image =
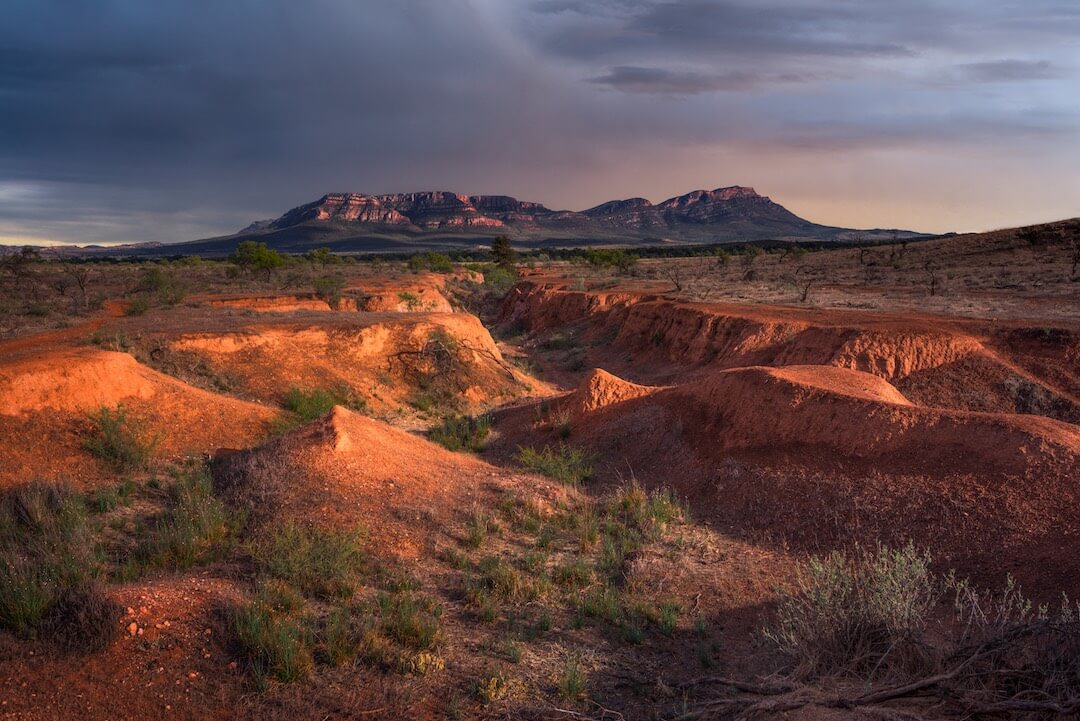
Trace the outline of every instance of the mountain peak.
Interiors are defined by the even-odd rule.
[[[539,203],[519,200],[509,195],[469,195],[445,191],[433,191],[375,195],[345,192],[328,193],[315,201],[294,208],[277,219],[248,226],[244,232],[255,233],[310,232],[322,237],[354,237],[371,233],[415,236],[432,233],[508,234],[522,239],[538,237],[572,242],[632,242],[666,240],[693,242],[714,242],[774,239],[843,239],[844,229],[819,225],[799,217],[749,186],[733,185],[708,190],[699,189],[654,204],[642,196],[609,201],[582,211],[554,211]]]

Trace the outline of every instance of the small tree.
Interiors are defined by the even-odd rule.
[[[271,276],[272,272],[284,264],[284,258],[275,250],[269,249],[265,243],[253,241],[243,241],[238,246],[236,251],[229,259],[239,267],[254,272],[261,271],[266,273],[267,281]]]
[[[504,235],[500,235],[493,240],[491,250],[495,263],[502,267],[511,268],[515,265],[517,254],[513,248],[509,238]]]

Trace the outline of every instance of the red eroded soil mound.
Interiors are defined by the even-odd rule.
[[[260,318],[258,325],[235,318],[207,318],[162,336],[162,342],[169,350],[198,358],[213,374],[230,379],[230,385],[241,395],[278,403],[290,388],[351,388],[377,410],[392,409],[410,401],[422,374],[430,374],[433,381],[443,380],[471,408],[522,396],[532,387],[531,380],[507,363],[488,332],[474,315],[454,313],[364,314],[325,314],[322,320]],[[439,360],[423,352],[427,349],[446,353]]]
[[[31,356],[12,358],[0,364],[0,446],[8,452],[4,464],[0,465],[0,487],[26,481],[64,479],[79,482],[95,482],[115,475],[83,447],[92,427],[88,415],[104,407],[112,409],[121,403],[147,436],[159,438],[157,453],[164,456],[179,456],[207,452],[221,446],[251,444],[263,436],[276,411],[262,406],[209,393],[143,366],[128,354],[79,347],[55,350],[43,349]]]
[[[220,453],[213,464],[215,483],[227,499],[250,510],[260,521],[304,519],[339,527],[360,523],[369,531],[375,548],[402,557],[414,557],[424,548],[430,553],[437,543],[445,542],[446,522],[499,487],[514,482],[514,478],[469,454],[457,453],[376,420],[336,407],[328,416],[251,451]],[[529,480],[530,487],[552,487],[544,482]]]
[[[574,329],[589,346],[587,363],[603,365],[640,381],[681,383],[692,370],[753,366],[830,365],[870,372],[887,380],[921,404],[955,409],[1033,413],[1071,422],[1080,422],[1080,334],[1066,329],[1042,333],[1032,339],[1025,328],[972,320],[727,304],[705,304],[668,301],[657,296],[628,293],[566,291],[553,286],[522,282],[511,292],[501,308],[500,323],[522,324],[533,332]]]
[[[971,554],[995,549],[1018,561],[1038,547],[1040,557],[1061,555],[1055,537],[1066,547],[1080,538],[1080,428],[1042,417],[938,410],[914,406],[894,387],[876,375],[832,366],[744,367],[701,375],[695,382],[650,390],[634,385],[636,396],[576,413],[568,441],[599,454],[598,481],[605,482],[633,474],[647,484],[673,487],[694,502],[696,512],[729,525],[735,533],[807,548],[835,547],[851,541],[902,540],[912,538],[974,573],[982,566]],[[523,444],[542,445],[559,441],[534,428],[535,408],[506,411],[496,423],[502,453]],[[584,410],[599,378],[617,389],[620,382],[607,374],[595,374],[562,403]]]

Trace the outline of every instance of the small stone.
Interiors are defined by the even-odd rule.
[[[133,622],[128,625],[128,632],[130,636],[135,636],[139,630],[137,622]]]

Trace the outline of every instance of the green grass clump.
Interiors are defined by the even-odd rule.
[[[379,593],[378,600],[382,633],[402,646],[420,651],[432,649],[437,645],[440,635],[439,623],[442,613],[442,607],[427,597],[410,594],[399,594]]]
[[[540,451],[530,447],[519,447],[518,461],[531,470],[555,479],[572,486],[578,486],[593,474],[593,458],[582,449],[566,445],[556,447],[546,446]]]
[[[306,596],[326,599],[350,597],[354,593],[365,566],[363,532],[359,529],[330,529],[291,521],[267,530],[249,545],[249,552],[260,571],[291,584]]]
[[[229,547],[229,541],[237,525],[222,502],[214,495],[211,480],[204,468],[182,472],[169,490],[168,506],[152,526],[148,537],[140,544],[134,559],[149,567],[167,569],[185,569],[204,564],[220,558]]]
[[[148,465],[160,438],[148,436],[128,414],[122,404],[118,404],[114,410],[104,406],[89,417],[93,430],[91,437],[86,440],[85,447],[94,455],[108,463],[116,472],[123,473],[144,470]]]
[[[302,679],[312,670],[313,662],[309,634],[298,621],[275,613],[272,609],[256,601],[235,610],[232,617],[232,629],[239,649],[260,688],[265,688],[271,678],[286,683]]]
[[[584,697],[586,688],[586,677],[579,660],[575,657],[570,657],[566,662],[561,673],[558,686],[560,698],[567,701],[575,701],[580,700]]]
[[[306,423],[321,417],[328,413],[338,402],[337,396],[328,390],[319,389],[304,390],[294,387],[289,390],[285,398],[283,405],[285,409],[295,414],[301,422]]]
[[[492,421],[490,414],[484,414],[476,417],[466,416],[447,416],[440,425],[430,431],[430,439],[451,451],[467,450],[477,452],[484,450],[486,440],[490,432]]]
[[[54,485],[32,484],[9,492],[0,499],[0,626],[22,636],[32,636],[43,630],[69,649],[95,650],[104,646],[115,636],[122,610],[100,591],[99,583],[102,567],[83,500],[67,487]]]

